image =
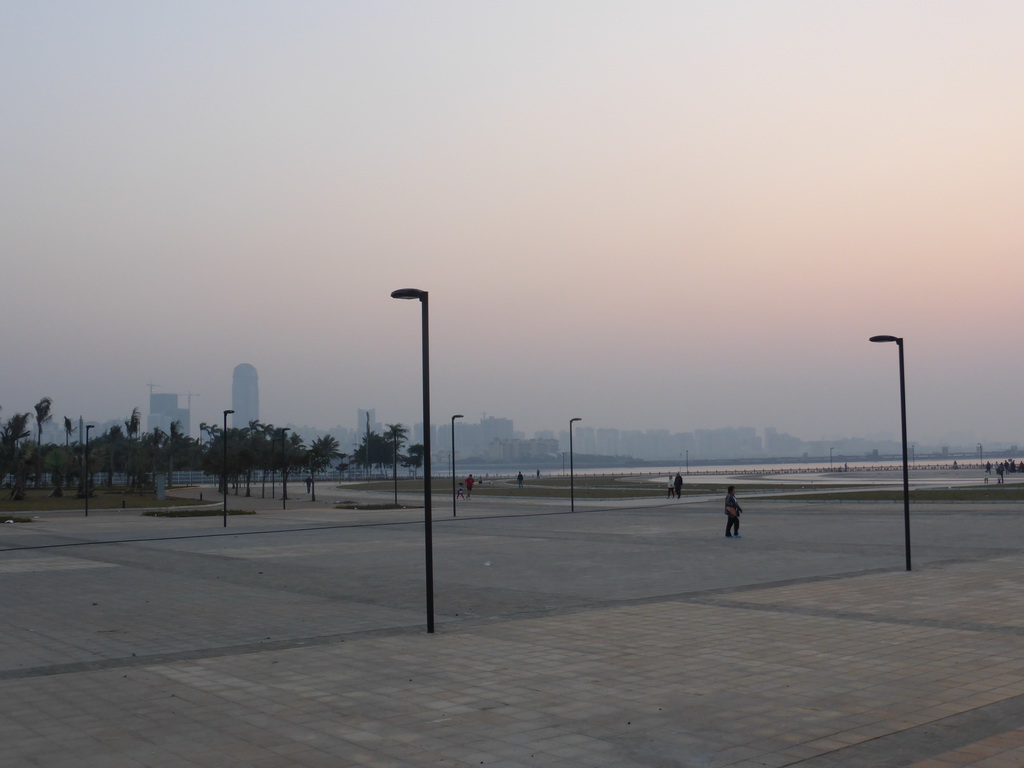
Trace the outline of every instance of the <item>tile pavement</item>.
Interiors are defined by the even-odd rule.
[[[434,527],[437,633],[424,633],[422,525],[407,513],[363,513],[298,502],[287,513],[250,499],[260,515],[231,519],[227,531],[206,519],[154,520],[127,513],[42,519],[33,524],[0,527],[0,766],[182,767],[187,766],[641,766],[1001,768],[1024,765],[1024,541],[1015,506],[914,507],[915,571],[904,571],[901,513],[893,505],[745,503],[744,540],[726,543],[716,509],[695,504],[624,504],[564,516],[562,506],[477,497],[454,521],[438,516]]]

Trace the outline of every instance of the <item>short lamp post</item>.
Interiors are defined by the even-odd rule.
[[[451,417],[451,461],[452,483],[453,518],[457,515],[456,463],[455,444],[455,419],[463,418],[463,414],[456,414]]]
[[[84,456],[85,456],[84,471],[85,517],[87,517],[89,513],[90,481],[91,477],[89,458],[89,434],[94,425],[88,424],[85,428],[85,437]]]
[[[286,436],[287,430],[282,427],[279,439],[281,444],[282,478],[282,510],[286,510],[287,498],[287,491],[285,470],[287,466],[288,457],[286,449]]]
[[[906,570],[911,572],[910,514],[908,451],[906,409],[904,353],[904,338],[887,335],[880,335],[869,338],[871,342],[880,343],[896,342],[899,352],[900,401],[901,409],[903,480],[905,551]]]
[[[434,633],[433,561],[432,544],[431,468],[429,370],[429,321],[428,292],[422,289],[397,289],[390,294],[393,299],[419,300],[421,307],[422,384],[424,471],[424,512],[427,633]]]
[[[574,511],[574,473],[573,450],[573,423],[582,420],[580,417],[575,417],[570,419],[569,424],[569,448],[570,470],[570,487],[571,511]]]
[[[223,527],[227,527],[228,509],[228,504],[227,500],[228,492],[228,450],[227,445],[228,439],[227,418],[229,414],[233,414],[234,410],[228,409],[223,411]]]
[[[393,477],[394,499],[394,504],[397,509],[398,506],[398,488],[397,477],[398,455],[398,443],[400,424],[394,424],[392,428],[393,454]]]

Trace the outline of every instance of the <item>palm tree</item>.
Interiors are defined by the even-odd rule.
[[[404,466],[413,467],[415,477],[415,471],[424,464],[425,447],[421,444],[417,444],[410,447],[403,463]]]
[[[282,500],[287,500],[287,481],[290,473],[294,470],[305,467],[307,450],[300,435],[293,433],[287,438],[287,430],[282,429],[282,449],[280,462],[282,478]]]
[[[308,452],[311,475],[311,500],[316,502],[315,491],[315,479],[317,471],[321,472],[329,466],[332,460],[343,458],[344,454],[340,450],[340,445],[332,435],[328,434],[318,438],[312,443]]]
[[[134,407],[132,412],[128,420],[124,422],[128,440],[128,455],[126,460],[125,471],[126,486],[133,487],[135,482],[129,480],[134,457],[134,452],[132,448],[132,438],[138,436],[141,425],[141,415],[138,407]]]
[[[392,450],[393,477],[395,496],[395,504],[398,505],[397,474],[397,470],[400,448],[405,441],[408,431],[401,423],[389,424],[385,427],[390,431],[392,440]]]
[[[48,397],[43,397],[34,407],[36,416],[37,436],[38,434],[37,444],[41,450],[42,442],[42,433],[43,425],[52,418],[51,410],[52,406],[52,398]],[[40,449],[37,453],[37,460],[35,486],[38,490],[42,476],[42,452]]]
[[[120,425],[115,424],[111,426],[107,433],[100,438],[97,442],[108,449],[107,455],[108,461],[106,465],[107,469],[107,476],[106,485],[109,489],[113,487],[113,477],[116,464],[123,464],[127,467],[127,459],[122,459],[122,455],[124,447],[125,436]]]
[[[74,433],[76,429],[71,419],[65,416],[63,419],[64,425],[64,429],[66,436],[66,448],[69,448],[70,444],[70,436]]]
[[[50,495],[54,497],[62,497],[64,484],[67,477],[67,471],[71,463],[71,456],[68,448],[63,449],[56,445],[51,444],[45,456],[45,462],[52,479],[53,490]]]
[[[4,472],[12,474],[14,479],[10,500],[23,500],[25,496],[25,484],[26,470],[18,442],[31,434],[28,426],[31,415],[27,413],[19,413],[10,417],[0,429],[0,450],[2,454]]]
[[[168,488],[173,484],[174,462],[175,456],[181,452],[183,446],[186,441],[182,431],[182,424],[180,420],[171,422],[167,445],[168,465]]]

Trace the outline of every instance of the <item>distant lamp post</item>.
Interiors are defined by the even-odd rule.
[[[84,455],[85,457],[84,472],[85,516],[87,517],[89,513],[90,484],[91,476],[89,460],[89,434],[94,425],[88,424],[85,428],[85,438]]]
[[[229,414],[234,414],[234,410],[229,409],[223,411],[223,527],[227,526],[228,509],[227,505],[228,487],[228,454],[227,443],[228,439],[227,418]]]
[[[421,303],[422,386],[423,415],[424,483],[425,574],[426,590],[427,632],[434,633],[433,555],[432,544],[431,470],[429,370],[429,323],[428,292],[418,289],[400,289],[392,292],[391,297],[396,299],[417,300]]]
[[[904,509],[905,557],[907,571],[911,571],[910,516],[909,487],[908,447],[907,434],[905,384],[904,347],[904,338],[888,335],[881,335],[870,337],[870,342],[881,343],[896,342],[899,352],[900,399],[901,409],[903,481]]]
[[[833,466],[833,455],[834,447],[830,447],[830,471],[832,470]]]
[[[397,477],[398,455],[398,432],[400,428],[400,424],[396,424],[392,426],[393,454],[393,476],[394,498],[394,504],[397,509],[398,506],[398,490]]]
[[[979,460],[982,468],[984,468],[983,447],[982,443],[977,443],[977,447],[979,451]]]
[[[686,466],[686,472],[687,476],[689,474],[688,461],[688,448],[685,452]]]
[[[287,496],[287,491],[285,470],[287,466],[288,458],[286,448],[286,438],[287,430],[283,427],[279,438],[281,445],[282,477],[282,510],[286,510]]]
[[[452,483],[453,517],[455,517],[457,512],[456,508],[457,496],[455,467],[456,467],[455,444],[455,419],[463,418],[463,414],[456,414],[451,417],[451,461]]]
[[[574,511],[574,472],[573,449],[573,423],[582,420],[580,417],[575,417],[570,419],[569,424],[569,448],[570,470],[570,487],[571,511]]]

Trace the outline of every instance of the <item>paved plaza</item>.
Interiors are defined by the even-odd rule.
[[[169,519],[127,511],[42,514],[33,523],[0,525],[0,766],[63,768],[510,766],[725,768],[977,767],[1018,768],[1024,764],[1024,534],[1017,504],[917,504],[912,508],[913,572],[905,571],[902,504],[780,501],[743,495],[742,540],[726,540],[720,497],[582,502],[519,499],[512,488],[478,490],[453,519],[450,502],[434,501],[435,634],[426,633],[423,511],[338,510],[336,501],[369,498],[356,491],[321,486],[315,504],[302,492],[282,511],[279,501],[230,497],[231,506],[257,515]]]

